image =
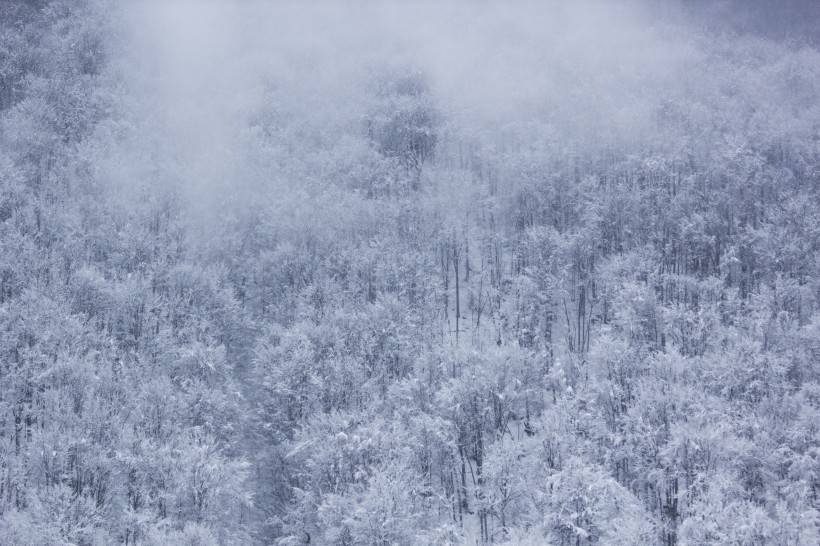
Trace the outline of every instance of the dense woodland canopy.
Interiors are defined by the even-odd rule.
[[[481,544],[560,545],[816,545],[820,539],[820,55],[811,29],[820,26],[810,3],[791,2],[768,19],[761,1],[737,20],[724,19],[737,3],[709,12],[688,3],[660,9],[615,3],[327,4],[297,7],[278,3],[111,2],[104,0],[11,0],[0,3],[0,544],[7,545],[347,545]]]

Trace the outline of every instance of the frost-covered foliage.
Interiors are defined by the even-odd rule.
[[[743,14],[737,2],[628,3],[280,3],[213,1],[10,0],[0,3],[0,545],[321,545],[814,545],[820,540],[820,56],[816,43],[820,14],[809,4],[749,2]]]

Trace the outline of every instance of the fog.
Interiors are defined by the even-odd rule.
[[[284,174],[260,162],[253,128],[260,118],[279,115],[277,124],[317,138],[329,146],[346,136],[360,136],[378,74],[384,71],[419,72],[427,82],[436,105],[452,131],[476,134],[520,122],[548,126],[568,140],[587,140],[590,146],[643,141],[653,135],[653,115],[662,101],[684,92],[691,70],[704,57],[693,32],[681,24],[653,15],[638,2],[514,2],[410,3],[386,2],[316,3],[197,1],[123,3],[116,60],[122,75],[136,142],[124,143],[125,154],[133,154],[134,146],[155,148],[176,171],[156,174],[167,184],[180,184],[190,199],[209,209],[224,200],[226,191],[236,200],[242,194],[238,187],[270,184]]]

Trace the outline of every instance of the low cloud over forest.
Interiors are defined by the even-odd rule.
[[[794,0],[466,2],[194,0],[8,0],[0,3],[0,546],[425,545],[816,545],[820,532],[820,3]]]

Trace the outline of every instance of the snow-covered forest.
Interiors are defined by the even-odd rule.
[[[811,0],[410,2],[384,0],[306,3],[252,0],[3,0],[0,4],[0,546],[425,545],[820,545],[820,4]]]

